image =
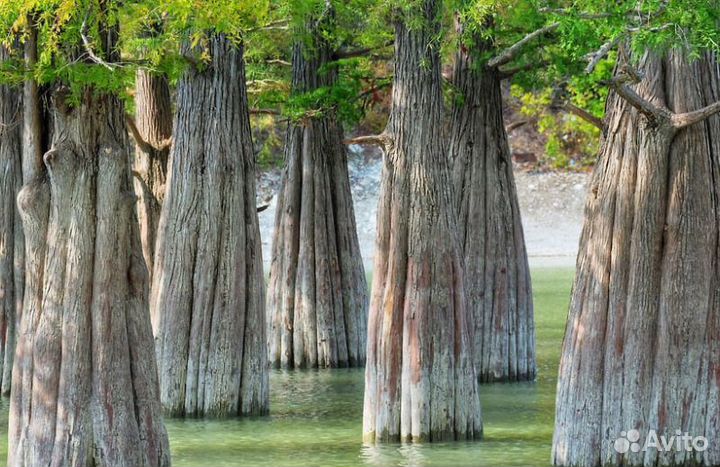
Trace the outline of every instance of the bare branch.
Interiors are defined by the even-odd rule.
[[[262,30],[266,31],[269,30],[286,30],[289,28],[287,19],[278,20],[270,22],[265,25],[249,29],[248,32],[252,32]]]
[[[674,128],[681,129],[703,121],[708,118],[720,112],[720,100],[703,108],[695,111],[678,114],[673,114],[671,118],[671,122]]]
[[[172,138],[168,138],[162,141],[156,146],[146,141],[142,136],[133,118],[127,115],[125,117],[128,128],[133,138],[142,151],[148,154],[151,154],[155,152],[162,152],[170,148],[172,142]]]
[[[539,12],[544,13],[555,14],[561,16],[573,16],[582,19],[586,19],[590,20],[601,19],[612,17],[612,14],[608,13],[592,13],[574,12],[570,10],[562,8],[554,8],[544,7],[539,9]]]
[[[515,130],[529,123],[531,121],[527,119],[524,119],[509,123],[505,128],[506,134],[509,134]]]
[[[166,138],[166,139],[161,141],[156,147],[157,150],[161,152],[167,150],[169,150],[172,144],[173,138],[171,137]]]
[[[285,60],[279,59],[269,59],[265,61],[265,63],[270,64],[286,66],[291,66],[291,62]]]
[[[261,108],[254,108],[249,110],[250,115],[281,115],[281,112],[277,110],[273,109]]]
[[[137,144],[144,153],[150,154],[156,150],[156,148],[144,139],[139,131],[133,118],[126,115],[126,123],[130,132]]]
[[[393,142],[392,138],[387,134],[383,132],[383,133],[376,135],[370,135],[354,137],[354,138],[345,139],[343,143],[347,145],[376,145],[381,147],[386,148],[392,144]]]
[[[610,51],[617,46],[621,39],[627,36],[626,35],[638,32],[643,29],[640,27],[631,27],[626,30],[625,33],[619,35],[613,39],[605,43],[596,51],[585,56],[589,63],[588,64],[585,70],[586,73],[592,73],[600,61],[607,56]],[[655,33],[675,26],[670,23],[648,29],[649,32]]]
[[[633,89],[625,83],[632,82],[638,83],[641,77],[639,73],[629,67],[625,66],[623,72],[610,81],[610,85],[616,92],[620,96],[624,99],[649,119],[655,121],[662,119],[670,120],[671,114],[669,110],[659,107],[641,96]]]
[[[499,76],[501,80],[511,78],[518,73],[525,71],[529,71],[537,68],[541,68],[546,66],[550,63],[546,60],[540,60],[535,62],[529,62],[525,64],[512,67],[508,67],[499,69]]]
[[[92,48],[89,40],[85,33],[86,29],[86,23],[87,22],[83,21],[80,31],[83,44],[87,54],[90,58],[94,62],[99,64],[110,70],[114,70],[114,67],[95,54]]]
[[[359,49],[347,50],[340,50],[336,51],[333,55],[333,60],[337,60],[364,56],[372,52],[386,48],[392,46],[395,42],[391,40],[377,46],[363,48]]]
[[[373,86],[365,90],[359,94],[355,100],[362,99],[392,85],[392,81],[388,81]]]
[[[558,28],[561,23],[555,22],[528,34],[519,41],[503,51],[497,56],[492,59],[488,62],[488,67],[498,67],[508,63],[518,56],[523,48],[529,43],[535,39],[540,37]]]
[[[619,36],[605,43],[596,51],[585,56],[589,62],[584,72],[588,74],[592,73],[600,61],[607,56],[607,55],[619,42],[621,36]]]
[[[603,131],[604,123],[603,119],[597,117],[584,109],[580,108],[569,102],[566,102],[560,106],[560,108],[582,119],[598,128]]]
[[[654,33],[662,31],[668,29],[676,27],[675,23],[667,23],[662,25],[653,27],[645,30],[648,32]],[[636,27],[632,27],[627,29],[627,33],[636,33],[644,30],[642,26],[638,26]]]

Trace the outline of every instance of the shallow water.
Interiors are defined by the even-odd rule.
[[[380,466],[549,466],[557,368],[572,277],[572,270],[536,269],[532,271],[535,301],[539,374],[537,381],[532,383],[484,385],[480,387],[484,419],[484,440],[475,442],[405,445],[363,446],[361,437],[364,370],[332,370],[287,372],[275,371],[271,374],[271,416],[253,419],[235,419],[219,421],[189,420],[167,420],[174,466],[340,466],[357,465]],[[3,429],[0,459],[6,459],[7,400],[0,403],[0,425]]]

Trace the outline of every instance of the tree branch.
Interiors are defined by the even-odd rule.
[[[610,81],[610,85],[615,91],[619,95],[649,119],[655,121],[662,119],[670,120],[671,116],[669,110],[661,108],[639,95],[636,91],[629,87],[626,83],[631,82],[639,82],[641,78],[640,74],[636,71],[625,65],[624,69],[625,73],[620,74]]]
[[[608,13],[590,13],[576,12],[563,8],[555,8],[543,7],[538,10],[539,12],[544,13],[555,14],[561,16],[574,16],[581,19],[586,19],[590,20],[601,19],[612,17],[612,14]]]
[[[597,65],[612,49],[616,47],[622,38],[629,34],[635,33],[641,31],[642,27],[632,27],[627,29],[625,33],[619,35],[613,39],[605,43],[596,51],[585,56],[585,57],[589,62],[585,70],[588,74],[593,72]],[[646,31],[655,33],[674,26],[673,24],[669,23],[663,25],[651,28]]]
[[[125,117],[128,128],[134,139],[142,151],[149,154],[153,152],[156,148],[145,140],[140,133],[133,118],[126,115]]]
[[[89,40],[85,33],[86,29],[86,23],[87,22],[83,21],[80,32],[81,38],[86,52],[92,61],[101,65],[110,70],[114,70],[114,67],[95,54],[92,48]]]
[[[393,142],[392,138],[387,134],[383,132],[377,135],[373,135],[359,136],[352,138],[346,139],[342,142],[347,145],[373,145],[380,146],[386,148],[392,144]]]
[[[277,110],[273,109],[261,108],[254,108],[249,110],[250,115],[281,115],[281,112]]]
[[[598,64],[619,42],[621,35],[612,40],[605,43],[596,51],[585,56],[589,62],[584,72],[588,74],[592,73]]]
[[[564,103],[558,107],[582,119],[598,128],[603,131],[604,123],[603,119],[597,117],[584,109],[580,108],[569,102]]]
[[[364,56],[370,53],[393,45],[394,41],[391,40],[377,46],[363,48],[359,49],[349,50],[339,50],[334,52],[332,59],[336,60],[359,57]]]
[[[172,138],[168,138],[162,141],[156,146],[146,141],[142,136],[133,118],[127,115],[125,117],[127,126],[136,143],[142,151],[148,154],[151,154],[155,152],[161,152],[169,149],[172,143]]]
[[[252,28],[249,29],[248,32],[253,32],[261,30],[286,30],[289,28],[288,21],[289,20],[284,19],[278,20],[270,22],[265,25]]]
[[[671,122],[674,128],[681,129],[703,121],[708,118],[720,112],[720,101],[719,101],[698,110],[690,112],[678,114],[673,114],[671,117]]]
[[[506,134],[509,134],[515,130],[529,123],[531,121],[527,119],[524,119],[509,123],[505,128]]]
[[[518,56],[524,46],[535,39],[555,30],[560,24],[558,21],[528,34],[519,41],[503,51],[497,56],[491,59],[488,63],[488,67],[498,67],[508,63]]]
[[[541,60],[536,62],[529,62],[525,64],[512,67],[507,67],[499,70],[499,76],[501,80],[506,79],[512,78],[516,74],[525,71],[533,70],[533,69],[547,66],[550,63],[546,60]]]
[[[291,62],[285,60],[279,59],[269,59],[265,61],[265,63],[270,64],[285,66],[291,66]]]

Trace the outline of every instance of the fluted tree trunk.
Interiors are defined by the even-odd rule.
[[[472,349],[457,228],[457,216],[453,205],[449,165],[440,125],[443,112],[439,49],[431,45],[437,36],[440,19],[439,1],[425,0],[402,12],[395,28],[395,64],[391,114],[385,133],[378,138],[386,147],[378,210],[378,236],[368,329],[368,342],[364,410],[364,438],[369,441],[409,440],[431,441],[480,438],[482,431],[480,404],[472,358]]]
[[[455,57],[453,84],[459,95],[454,104],[451,121],[449,154],[453,165],[453,185],[455,189],[455,204],[459,217],[459,235],[465,270],[465,284],[473,331],[473,359],[478,378],[481,382],[534,380],[536,372],[533,304],[530,276],[507,136],[504,125],[500,69],[482,64],[482,55],[492,50],[492,45],[478,36],[469,44],[461,44]]]
[[[147,274],[142,255],[129,170],[130,157],[122,104],[116,97],[87,90],[78,105],[68,105],[62,86],[53,91],[51,112],[54,128],[51,148],[44,156],[44,165],[35,178],[24,186],[18,198],[26,239],[27,277],[14,371],[10,415],[8,466],[129,466],[169,466],[168,440],[162,420],[147,297]]]
[[[615,90],[608,98],[604,139],[588,196],[585,221],[560,366],[552,462],[565,466],[649,466],[720,465],[720,416],[718,412],[720,353],[720,187],[720,118],[710,115],[720,109],[720,69],[716,58],[708,54],[694,61],[680,48],[662,58],[648,52],[639,62],[645,77],[634,87],[622,83],[624,65],[618,67]],[[694,437],[703,436],[709,441],[707,450],[632,450],[617,452],[613,442],[631,430],[638,430],[641,446],[651,430],[668,438],[679,430]]]
[[[151,307],[158,359],[162,402],[166,412],[172,415],[230,416],[240,414],[260,414],[268,412],[268,373],[261,247],[255,203],[255,164],[252,148],[242,49],[222,35],[208,37],[209,64],[202,69],[190,68],[179,82],[168,186],[159,224]]]
[[[365,365],[368,293],[357,234],[348,173],[346,149],[342,142],[342,128],[333,110],[289,125],[285,145],[285,167],[278,197],[268,297],[269,348],[271,365],[284,368],[325,367],[352,367]],[[295,44],[293,56],[293,93],[302,93],[333,85],[337,78],[337,69],[326,69],[334,51],[322,36],[322,26],[333,20],[331,12],[320,25],[310,27],[313,43],[308,45],[303,41]]]
[[[137,209],[144,257],[152,280],[153,264],[157,231],[166,184],[168,159],[173,119],[169,84],[166,76],[141,69],[137,71],[135,92],[136,114],[134,122],[130,122],[131,130],[136,142],[136,147],[133,165],[134,184],[135,192],[138,198]]]
[[[11,377],[16,338],[16,325],[21,313],[24,288],[24,238],[20,216],[16,206],[16,198],[22,185],[22,159],[21,142],[22,114],[20,88],[0,84],[0,175],[0,246],[0,390],[4,396],[10,393]],[[0,45],[0,63],[7,59],[8,50]]]

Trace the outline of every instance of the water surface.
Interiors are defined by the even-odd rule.
[[[404,445],[363,446],[361,430],[364,370],[273,371],[271,375],[271,416],[261,418],[215,421],[195,420],[166,420],[174,466],[404,466],[549,466],[557,369],[573,270],[534,269],[532,273],[536,316],[538,364],[538,378],[534,383],[484,385],[480,386],[484,424],[484,440],[474,442]],[[0,403],[1,459],[6,459],[7,403],[6,399]]]
[[[532,273],[537,327],[538,377],[534,383],[481,385],[480,389],[484,420],[484,439],[478,442],[469,442],[411,445],[362,446],[362,414],[364,370],[273,371],[271,375],[271,416],[252,420],[242,419],[221,421],[167,420],[175,466],[408,466],[549,466],[554,413],[555,391],[560,350],[572,278],[572,270],[534,269]]]

